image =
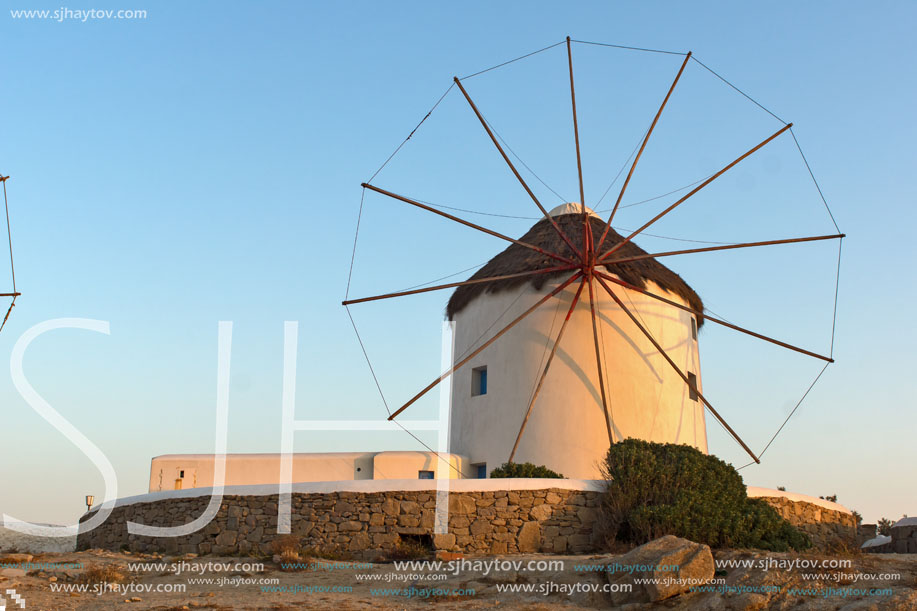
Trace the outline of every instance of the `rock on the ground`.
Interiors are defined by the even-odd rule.
[[[619,591],[611,593],[611,602],[615,605],[652,602],[663,600],[688,591],[691,586],[703,584],[713,578],[715,569],[712,553],[708,546],[671,535],[667,535],[636,548],[626,554],[615,559],[615,567],[610,568],[607,574],[608,582],[613,585],[633,584],[630,592]],[[634,583],[636,579],[652,579],[656,583]],[[676,571],[668,567],[677,567]],[[611,569],[620,568],[616,572]]]

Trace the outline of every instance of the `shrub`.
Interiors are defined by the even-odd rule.
[[[271,541],[271,548],[274,555],[297,554],[301,551],[301,541],[299,537],[291,534],[287,534],[277,537]]]
[[[564,476],[551,470],[544,466],[536,466],[531,463],[517,463],[507,462],[492,471],[490,475],[491,478],[558,478],[562,479]]]
[[[402,537],[396,546],[386,551],[386,559],[391,561],[408,560],[416,560],[430,557],[434,551],[419,540]]]
[[[76,583],[83,584],[112,583],[124,583],[130,580],[130,573],[123,567],[112,564],[99,565],[97,564],[90,564],[83,572],[78,574],[75,579]]]
[[[894,523],[890,520],[886,518],[881,518],[878,522],[877,527],[877,531],[879,535],[887,536],[891,536],[891,530]]]
[[[286,549],[279,554],[279,562],[281,566],[281,571],[287,571],[302,570],[302,559],[298,551]]]
[[[752,547],[774,551],[801,550],[811,546],[808,538],[783,519],[774,509],[761,500],[748,498],[742,478],[732,466],[713,456],[706,455],[687,445],[661,444],[631,439],[611,445],[603,469],[609,487],[602,503],[608,534],[614,539],[639,544],[669,534],[686,538],[715,547]]]
[[[798,530],[778,514],[774,508],[762,499],[746,499],[747,515],[746,529],[741,534],[739,546],[775,551],[802,550],[809,548],[811,544],[807,536]]]

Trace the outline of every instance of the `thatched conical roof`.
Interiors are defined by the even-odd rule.
[[[677,274],[652,258],[605,266],[608,272],[631,284],[645,289],[647,281],[652,281],[667,291],[680,297],[694,310],[703,311],[702,300],[692,288]],[[470,279],[476,279],[517,273],[561,265],[557,260],[517,244],[511,244],[507,249],[497,255],[475,273]],[[457,287],[446,306],[446,315],[450,320],[476,298],[487,293],[496,293],[529,284],[540,290],[548,280],[562,276],[569,276],[572,272],[567,271]],[[548,251],[575,259],[574,254],[552,226],[548,219],[544,218],[536,223],[520,240]],[[583,236],[583,223],[581,213],[566,213],[580,207],[567,204],[551,211],[554,219],[563,231],[578,248],[582,248]],[[589,219],[596,245],[605,229],[605,221],[590,212]],[[644,250],[629,241],[613,257],[625,257],[646,254]],[[621,235],[611,228],[602,247],[603,252],[623,240]],[[704,322],[699,316],[698,326]]]

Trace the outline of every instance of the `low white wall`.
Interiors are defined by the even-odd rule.
[[[752,498],[765,497],[774,497],[783,498],[795,502],[806,502],[828,509],[848,514],[852,514],[851,510],[837,503],[811,496],[797,493],[757,487],[747,486],[747,495]]]
[[[429,452],[337,452],[333,453],[300,453],[292,455],[292,482],[301,482],[386,479],[418,479],[420,471],[434,471],[434,477],[460,477],[461,470],[466,469],[464,456],[445,454],[436,455]],[[216,456],[204,454],[158,456],[152,459],[148,491],[153,492],[213,487]],[[231,454],[226,456],[226,473],[224,484],[230,486],[269,484],[276,485],[280,480],[281,454]]]

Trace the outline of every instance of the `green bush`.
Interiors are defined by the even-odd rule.
[[[493,478],[563,478],[564,476],[553,471],[544,466],[536,466],[531,463],[517,463],[507,462],[492,471],[489,477]]]
[[[691,446],[652,443],[633,438],[611,445],[603,469],[609,487],[602,503],[608,535],[617,540],[640,544],[668,534],[679,536],[715,547],[748,547],[774,551],[801,550],[811,546],[808,538],[783,519],[774,509],[761,500],[748,498],[742,478],[732,466],[713,456],[706,455]]]

